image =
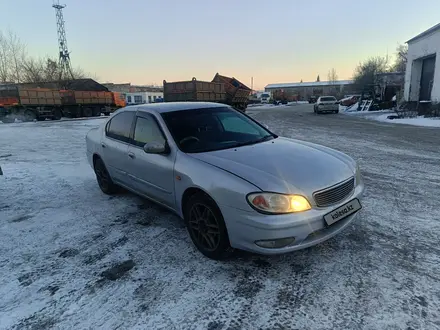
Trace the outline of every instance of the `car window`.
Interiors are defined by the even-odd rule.
[[[321,96],[320,101],[335,101],[337,100],[333,97],[322,97]]]
[[[243,114],[229,107],[216,107],[214,108],[205,108],[190,110],[175,111],[163,113],[162,116],[173,138],[180,150],[189,153],[195,153],[219,150],[260,143],[270,139],[276,138],[277,136],[266,130],[251,119]]]
[[[109,137],[125,142],[129,141],[132,124],[134,116],[134,112],[123,112],[118,114],[117,114],[111,119],[107,125],[106,134]]]
[[[217,117],[218,117],[225,131],[243,133],[258,135],[259,133],[255,126],[256,125],[251,124],[247,121],[243,120],[243,117],[238,117],[231,113],[219,113]]]
[[[146,117],[137,117],[135,126],[134,137],[133,141],[135,145],[142,147],[147,143],[152,142],[165,142],[165,139],[155,119],[151,115]]]

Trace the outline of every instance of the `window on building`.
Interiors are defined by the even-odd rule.
[[[152,102],[152,98],[150,94],[148,97],[148,103],[151,103]]]
[[[129,103],[133,102],[132,101],[131,95],[128,95],[127,98],[127,102]]]
[[[137,105],[138,104],[142,103],[142,96],[140,95],[135,95],[134,97],[134,101]]]
[[[153,100],[156,101],[156,96],[153,96]]]

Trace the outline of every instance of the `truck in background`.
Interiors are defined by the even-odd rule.
[[[271,98],[271,94],[268,92],[265,92],[261,93],[261,94],[259,98],[260,98],[262,104],[266,104],[270,103]]]
[[[62,108],[60,92],[58,91],[47,89],[20,89],[16,86],[0,86],[0,120],[4,122],[13,122],[17,119],[23,121],[27,121],[51,119],[61,119],[62,113],[61,108]]]
[[[229,77],[223,76],[218,73],[217,72],[215,76],[211,82],[223,83],[225,87],[226,97],[226,104],[233,106],[239,110],[244,111],[247,107],[249,99],[249,95],[251,94],[252,90],[248,87],[233,77]]]
[[[92,91],[81,91],[63,90],[60,91],[62,107],[62,112],[63,116],[71,118],[86,117],[94,117],[99,116],[102,114],[107,115],[119,108],[125,107],[126,103],[123,94],[116,92]]]
[[[106,115],[126,105],[125,98],[121,93],[105,91],[67,90],[61,90],[46,88],[32,88],[32,84],[15,84],[13,85],[0,85],[0,120],[4,122],[13,122],[17,119],[23,121],[29,121],[50,119],[57,120],[64,116],[71,118],[100,116],[102,112]]]
[[[211,82],[204,81],[200,81],[195,78],[189,81],[169,82],[163,81],[164,97],[164,102],[182,102],[186,101],[213,102],[228,104],[239,110],[244,112],[247,106],[251,89],[246,86],[234,78],[222,76],[217,73]]]

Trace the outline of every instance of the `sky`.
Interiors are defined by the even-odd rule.
[[[350,79],[357,64],[371,56],[393,56],[397,45],[440,22],[440,0],[370,0],[366,1],[344,0],[274,0],[270,1],[248,0],[88,0],[61,0],[67,5],[64,11],[67,39],[73,67],[79,67],[101,82],[105,82],[161,85],[163,80],[172,81],[196,79],[210,81],[217,72],[227,76],[233,76],[250,86],[252,77],[254,89],[262,89],[270,83],[313,81],[320,75],[321,80],[326,80],[330,69],[335,68],[339,79]],[[55,11],[52,7],[53,0],[0,0],[0,31],[13,30],[27,46],[28,54],[37,57],[49,56],[58,57],[58,49]]]

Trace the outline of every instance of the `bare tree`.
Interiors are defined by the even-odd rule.
[[[23,64],[23,82],[30,82],[57,81],[60,76],[60,68],[59,63],[55,58],[48,57],[37,59],[31,57],[27,57]],[[74,79],[80,79],[85,77],[86,75],[81,68],[76,68],[72,70]]]
[[[316,81],[316,82],[320,82],[320,76],[318,74]]]
[[[0,82],[20,82],[22,70],[23,62],[26,56],[26,49],[25,45],[19,38],[16,34],[9,30],[7,33],[0,31]]]
[[[26,46],[17,35],[10,31],[6,33],[0,31],[0,82],[15,82],[13,83],[29,82],[55,81],[59,79],[60,67],[57,59],[52,58],[48,56],[41,58],[32,57],[27,55]],[[81,68],[74,68],[73,70],[74,79],[79,79],[87,76]]]
[[[355,69],[353,77],[355,84],[361,88],[371,85],[375,84],[376,80],[376,74],[383,73],[388,71],[388,62],[386,57],[376,56],[378,57],[372,57],[368,59],[364,62],[359,64]]]
[[[338,76],[335,69],[333,67],[328,73],[328,80],[330,83],[330,84],[334,85],[338,79]]]
[[[405,72],[407,63],[408,48],[407,45],[405,45],[399,44],[396,49],[396,59],[392,67],[392,71],[401,72]]]
[[[0,33],[0,82],[7,82],[9,78],[10,66],[11,68],[10,62],[10,58],[8,54],[9,52],[9,48],[7,40],[1,30]]]
[[[12,75],[11,77],[13,81],[20,82],[22,68],[23,62],[26,56],[25,50],[25,46],[17,35],[11,31],[9,31],[7,36],[7,40],[9,47],[9,55],[11,59],[12,69]]]

